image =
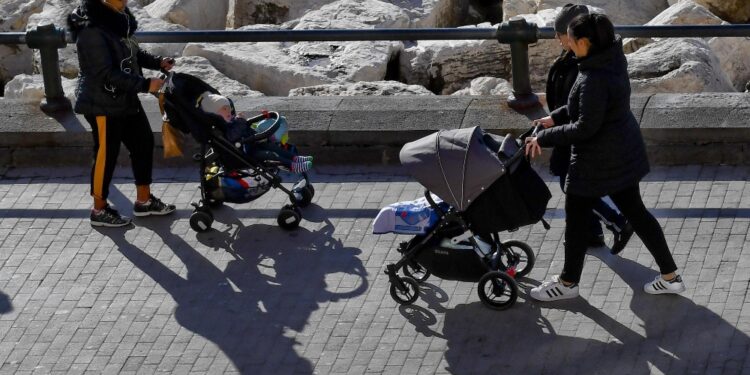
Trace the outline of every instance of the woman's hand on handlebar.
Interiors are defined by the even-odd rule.
[[[551,127],[554,126],[554,120],[550,117],[552,116],[547,116],[533,121],[532,123],[535,127],[540,125],[544,127],[546,129]]]
[[[170,57],[166,57],[162,59],[160,63],[160,68],[165,71],[169,71],[174,67],[175,63],[175,59]]]
[[[533,159],[533,158],[542,154],[542,150],[537,141],[537,137],[527,137],[525,140],[525,155]]]

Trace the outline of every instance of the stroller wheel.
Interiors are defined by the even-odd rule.
[[[478,293],[481,301],[491,309],[500,310],[504,310],[512,306],[516,301],[518,293],[518,287],[514,279],[504,272],[497,271],[493,271],[485,274],[480,280],[478,286]]]
[[[419,293],[419,286],[417,281],[411,277],[405,276],[399,278],[400,284],[393,282],[390,286],[390,293],[393,299],[398,303],[403,305],[407,305],[411,304],[417,300]]]
[[[302,217],[300,210],[296,206],[286,205],[280,211],[277,217],[277,222],[280,227],[284,229],[289,230],[296,229],[299,225],[301,221]]]
[[[411,262],[407,262],[402,266],[402,270],[405,275],[414,279],[419,283],[426,281],[430,277],[431,273],[425,268],[420,265],[415,261]]]
[[[191,214],[190,219],[190,224],[191,228],[197,232],[204,232],[210,229],[212,224],[214,220],[213,215],[209,211],[201,210],[197,210]]]
[[[505,249],[506,250],[500,250],[499,259],[502,264],[506,269],[511,267],[515,267],[516,277],[522,277],[530,273],[535,263],[535,255],[531,247],[522,241],[514,240],[509,240],[501,242]]]
[[[299,193],[301,199],[296,203],[301,207],[307,207],[311,203],[314,196],[314,190],[311,185],[308,185],[303,188],[295,190],[295,193]]]

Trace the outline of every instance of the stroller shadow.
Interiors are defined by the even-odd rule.
[[[199,237],[200,242],[214,248],[225,248],[231,251],[232,257],[224,270],[220,269],[171,230],[173,218],[150,218],[137,221],[140,227],[153,231],[176,256],[182,264],[177,267],[168,267],[124,238],[124,231],[100,231],[114,241],[120,253],[168,292],[175,302],[174,318],[180,326],[211,341],[227,356],[236,370],[244,374],[313,373],[313,365],[301,355],[308,341],[300,342],[295,338],[305,327],[313,312],[321,308],[319,304],[360,295],[368,289],[365,268],[356,256],[362,252],[358,249],[345,247],[337,240],[332,238],[334,227],[329,222],[319,230],[311,231],[301,227],[294,232],[288,232],[271,225],[236,226],[235,231],[212,231]],[[351,282],[338,284],[329,289],[328,281],[333,278],[333,274],[345,274],[342,278]],[[195,353],[185,350],[184,355],[198,355],[200,351]],[[180,276],[183,264],[186,271],[186,277]]]
[[[6,314],[13,311],[13,307],[10,299],[8,295],[0,290],[0,314]]]

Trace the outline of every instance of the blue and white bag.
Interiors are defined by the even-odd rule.
[[[416,200],[394,203],[382,209],[378,214],[373,223],[373,234],[397,233],[398,234],[425,234],[438,222],[439,217],[424,197]],[[447,211],[449,206],[437,197],[433,195],[433,199],[443,210]]]

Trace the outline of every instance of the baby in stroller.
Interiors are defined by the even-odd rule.
[[[244,141],[253,137],[257,131],[263,131],[266,124],[265,119],[254,124],[249,123],[244,113],[234,114],[230,100],[225,96],[205,91],[198,99],[201,110],[221,116],[227,124],[225,135],[226,139],[233,143],[242,143],[241,147],[245,154],[257,160],[270,160],[279,162],[285,168],[294,173],[303,173],[309,171],[312,167],[313,156],[297,155],[296,151],[287,144],[287,134],[286,123],[283,119],[278,131],[266,141]]]

